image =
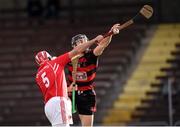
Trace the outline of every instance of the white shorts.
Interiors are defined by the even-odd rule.
[[[68,97],[68,99],[64,97],[54,97],[50,99],[45,105],[45,113],[49,121],[51,122],[52,126],[60,126],[58,125],[68,126],[69,124],[73,124],[71,106],[71,101]]]

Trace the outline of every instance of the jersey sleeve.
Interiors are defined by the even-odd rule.
[[[71,59],[69,57],[69,52],[68,52],[64,54],[59,56],[56,58],[56,62],[60,64],[61,66],[65,66],[68,62],[70,62]]]

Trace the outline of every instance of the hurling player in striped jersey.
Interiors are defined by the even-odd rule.
[[[96,76],[96,72],[98,65],[98,60],[99,56],[103,53],[104,49],[108,46],[111,41],[112,35],[101,40],[94,49],[87,48],[82,54],[82,57],[79,58],[76,76],[76,80],[77,88],[75,96],[75,99],[76,107],[78,111],[82,126],[93,126],[94,114],[95,111],[96,113],[96,94],[94,90],[95,83],[94,81]],[[78,46],[88,42],[88,39],[86,35],[84,34],[78,34],[72,38],[72,47],[75,48]],[[70,61],[67,65],[68,74],[67,76],[69,84],[69,87],[72,87],[73,78],[72,73],[73,75],[73,67],[71,62]],[[113,34],[118,34],[119,32],[118,28],[120,27],[120,24],[117,24],[113,25],[109,32],[113,31]],[[68,95],[71,96],[71,93]]]

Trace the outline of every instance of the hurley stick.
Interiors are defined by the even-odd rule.
[[[81,54],[75,56],[71,59],[72,67],[73,67],[72,76],[73,81],[72,84],[71,83],[73,89],[72,90],[72,113],[76,113],[75,104],[75,98],[76,84],[76,79],[77,67],[79,58],[83,55]]]
[[[140,19],[140,20],[144,19],[148,19],[152,17],[153,13],[153,8],[149,5],[144,5],[135,16],[121,25],[119,25],[121,26],[117,29],[122,30],[135,23]],[[103,35],[104,39],[105,38],[109,36],[113,35],[113,31],[109,32]]]

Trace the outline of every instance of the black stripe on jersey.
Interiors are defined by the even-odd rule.
[[[78,67],[80,65],[81,68],[87,67],[92,65],[92,64],[96,66],[97,65],[91,62],[78,62]],[[71,62],[67,64],[68,66],[72,67],[72,63]]]
[[[93,70],[86,72],[88,77],[92,75],[94,73],[96,73],[96,69],[98,68],[94,68]],[[72,72],[68,70],[68,74],[71,76],[72,76]]]
[[[94,80],[92,80],[88,82],[80,82],[76,81],[76,84],[81,87],[82,86],[88,86],[93,84]],[[69,81],[71,85],[71,83],[73,82]]]

